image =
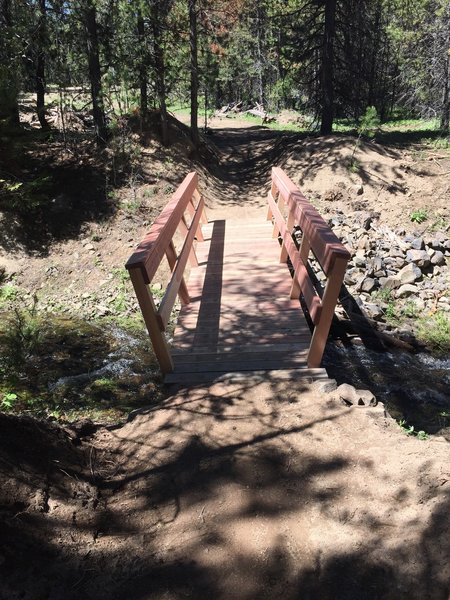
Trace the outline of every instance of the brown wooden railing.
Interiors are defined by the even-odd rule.
[[[204,200],[198,190],[198,177],[196,172],[188,174],[158,218],[152,226],[149,232],[126,263],[151,341],[162,372],[165,374],[173,371],[173,360],[164,334],[177,294],[183,304],[187,304],[190,300],[184,278],[184,273],[188,258],[193,266],[198,265],[193,243],[195,238],[202,242],[201,222],[207,222],[204,207]],[[172,272],[172,275],[158,309],[149,287],[165,254]],[[173,241],[174,234],[178,230],[185,236],[181,251],[178,255]]]
[[[290,258],[294,271],[291,293],[291,298],[296,299],[302,295],[308,309],[314,328],[307,360],[309,368],[320,366],[336,304],[343,281],[347,264],[350,258],[349,253],[314,207],[307,200],[298,188],[280,168],[274,167],[272,171],[272,183],[268,198],[269,207],[267,220],[274,219],[273,237],[281,236],[282,240],[280,262],[286,262]],[[311,250],[320,265],[327,279],[322,298],[318,293],[308,272],[308,260]],[[302,234],[300,247],[298,250],[293,238],[294,227],[300,227]]]

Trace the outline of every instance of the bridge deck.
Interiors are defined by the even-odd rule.
[[[298,300],[289,300],[291,282],[287,265],[279,263],[280,245],[271,237],[272,227],[270,222],[252,221],[246,223],[221,220],[216,220],[202,227],[205,241],[197,245],[198,267],[191,270],[188,285],[191,303],[182,307],[174,336],[172,352],[175,367],[174,372],[166,376],[166,383],[189,383],[215,380],[224,374],[250,371],[295,370],[295,377],[326,378],[326,371],[320,368],[314,369],[307,368],[306,358],[311,338],[311,334]]]

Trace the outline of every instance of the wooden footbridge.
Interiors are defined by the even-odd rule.
[[[267,221],[243,221],[221,220],[207,221],[203,198],[198,189],[198,178],[195,172],[187,176],[150,230],[126,264],[158,360],[167,383],[210,382],[230,373],[268,372],[284,370],[295,371],[294,377],[324,378],[327,374],[320,366],[336,303],[350,255],[315,209],[280,168],[273,168],[271,188],[269,192]],[[168,259],[172,275],[164,295],[158,307],[151,293],[151,283],[164,256]],[[308,261],[312,252],[326,277],[325,288],[316,290]],[[171,345],[167,340],[167,326],[177,294],[182,305]],[[173,240],[178,229],[184,240],[178,253]],[[189,279],[185,282],[185,270],[189,260],[190,264]],[[301,232],[301,244],[296,243],[294,232]],[[307,316],[300,306],[302,297]]]

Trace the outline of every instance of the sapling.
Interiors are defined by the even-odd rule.
[[[361,138],[364,136],[372,139],[375,135],[380,123],[376,108],[373,106],[368,106],[361,120],[357,129],[358,133],[358,136],[354,146],[350,160],[350,167],[355,163],[354,159],[356,152],[359,147],[361,142]]]

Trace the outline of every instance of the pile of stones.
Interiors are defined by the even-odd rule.
[[[388,303],[393,301],[400,310],[407,303],[412,304],[417,314],[433,312],[440,310],[450,312],[450,226],[447,230],[427,233],[408,233],[404,230],[394,230],[380,223],[378,212],[356,211],[348,214],[337,213],[328,220],[335,233],[351,253],[352,258],[348,265],[344,283],[368,317],[383,322]]]

